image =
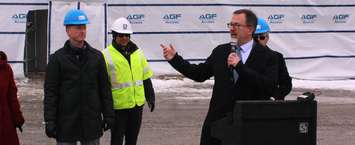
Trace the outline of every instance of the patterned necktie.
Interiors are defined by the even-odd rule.
[[[242,63],[241,48],[240,47],[236,47],[235,52],[236,50],[236,53],[240,59],[240,62],[238,63]],[[235,69],[233,69],[233,76],[234,80],[233,78],[234,82],[235,84],[238,79],[239,75]]]

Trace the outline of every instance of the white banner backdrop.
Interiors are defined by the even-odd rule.
[[[172,0],[168,2],[160,0],[138,0],[130,1],[102,0],[98,2],[88,1],[69,1],[57,0],[52,2],[50,10],[49,31],[50,38],[49,43],[49,52],[52,53],[63,46],[64,42],[67,38],[63,24],[64,15],[70,9],[79,7],[87,13],[91,22],[88,26],[87,41],[97,49],[102,49],[111,42],[110,28],[113,21],[119,17],[126,17],[132,23],[134,31],[132,38],[144,51],[153,69],[156,74],[174,74],[178,73],[163,59],[159,44],[173,44],[181,55],[195,63],[205,59],[217,45],[229,42],[229,34],[225,24],[229,22],[233,11],[244,8],[253,10],[258,16],[266,19],[270,24],[272,31],[269,47],[284,54],[291,76],[296,78],[322,80],[342,79],[355,78],[355,58],[355,22],[354,18],[355,10],[355,1],[335,0],[313,2],[308,0],[286,1],[268,0],[264,1],[254,0],[250,1],[212,0],[193,1],[189,0]],[[40,9],[47,8],[47,5],[28,5],[33,1],[25,0],[22,4],[0,5],[0,7],[7,12],[0,15],[2,32],[0,38],[5,41],[0,48],[8,52],[10,61],[23,61],[24,23],[15,24],[25,20],[21,17],[30,9]],[[16,67],[15,74],[23,74],[21,63],[14,63]]]
[[[25,37],[27,14],[29,10],[42,9],[48,9],[47,0],[44,4],[41,0],[35,2],[33,1],[27,1],[30,2],[25,4],[17,3],[4,3],[0,1],[0,8],[2,13],[0,15],[0,38],[1,42],[0,46],[0,50],[5,52],[7,55],[13,70],[15,76],[20,78],[24,77],[24,51]]]
[[[205,59],[217,45],[229,42],[229,34],[226,25],[230,20],[232,12],[238,9],[244,8],[253,10],[258,16],[266,19],[269,23],[272,30],[271,39],[269,45],[272,49],[282,52],[287,60],[287,64],[291,75],[296,78],[321,80],[355,78],[355,65],[348,65],[355,61],[355,28],[354,30],[355,22],[353,18],[354,12],[354,5],[330,5],[331,3],[325,6],[306,3],[302,3],[284,5],[272,3],[255,3],[249,4],[225,3],[162,3],[136,4],[129,3],[123,4],[108,4],[108,27],[117,17],[126,17],[131,21],[135,33],[132,38],[145,51],[146,55],[152,62],[150,63],[155,72],[160,73],[176,73],[163,59],[159,44],[171,44],[175,45],[181,55],[188,59],[195,60]]]
[[[0,39],[3,43],[1,46],[0,50],[5,52],[7,56],[9,61],[11,62],[10,65],[11,65],[14,72],[14,75],[17,77],[23,78],[24,76],[23,69],[24,71],[23,59],[24,61],[24,51],[23,53],[25,36],[24,34],[20,34],[14,35],[16,34],[10,34],[6,35],[0,34]]]

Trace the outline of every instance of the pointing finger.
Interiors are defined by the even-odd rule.
[[[166,46],[162,44],[160,44],[160,47],[164,49],[166,49]]]

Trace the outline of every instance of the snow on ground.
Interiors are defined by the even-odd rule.
[[[178,79],[162,79],[154,78],[152,79],[154,87],[157,92],[176,91],[183,91],[187,92],[200,91],[206,91],[211,89],[214,83],[214,79],[207,80],[204,82],[196,82],[186,78]],[[316,89],[337,90],[344,90],[355,91],[355,80],[342,80],[328,81],[324,81],[302,80],[294,79],[292,80],[293,86],[293,88],[302,89]],[[16,80],[17,85],[24,86],[30,86],[35,84],[27,84],[29,83],[33,83],[29,81],[31,79],[26,78],[22,79]],[[39,82],[33,82],[37,84]],[[42,85],[44,84],[39,84]]]
[[[316,99],[319,103],[334,104],[355,104],[355,96],[352,95],[355,93],[355,80],[329,81],[319,81],[301,80],[293,79],[293,93],[292,93],[286,97],[286,100],[296,100],[297,96],[303,94],[301,93],[307,90],[316,90],[319,94],[316,92]],[[161,79],[152,79],[155,90],[159,93],[169,92],[178,93],[184,93],[189,95],[184,95],[176,97],[176,96],[172,99],[181,100],[206,100],[210,99],[214,82],[213,80],[208,80],[202,83],[193,81],[184,77],[183,79],[167,79],[169,80]],[[351,93],[343,93],[345,92],[353,92]]]
[[[202,83],[198,82],[195,82],[189,79],[183,78],[185,79],[172,79],[168,80],[158,79],[153,79],[154,88],[159,92],[163,92],[167,89],[169,89],[169,91],[177,89],[178,90],[182,89],[187,92],[192,91],[200,90],[201,91],[205,91],[204,89],[210,89],[210,87],[214,84],[214,80],[208,80]],[[308,89],[317,89],[338,90],[344,90],[355,91],[355,80],[347,80],[325,81],[319,81],[305,80],[301,80],[293,79],[292,84],[293,82],[293,88]],[[203,89],[200,88],[191,88],[191,86],[199,86],[197,85],[204,86],[211,86],[209,87],[203,87]]]
[[[163,92],[170,91],[168,92],[175,91],[183,91],[187,92],[198,91],[203,91],[210,90],[213,84],[214,84],[214,80],[208,80],[204,82],[196,82],[189,79],[183,78],[185,79],[169,79],[165,80],[161,79],[152,79],[155,91],[159,92]]]
[[[346,90],[355,91],[355,80],[344,80],[326,81],[321,81],[303,80],[299,80],[293,79],[293,87],[296,88],[300,88],[317,89],[322,89],[339,90]]]
[[[321,103],[334,104],[355,104],[355,80],[319,81],[301,80],[293,79],[293,90],[290,95],[285,98],[288,100],[295,100],[297,96],[302,94],[302,92],[311,90],[320,92],[320,94],[316,94],[316,100]],[[158,93],[162,93],[181,94],[177,96],[167,95],[165,99],[184,100],[206,100],[210,99],[212,92],[212,87],[214,83],[213,79],[208,80],[204,82],[195,82],[189,79],[181,77],[181,78],[166,79],[162,78],[154,78],[152,79],[155,91]],[[43,99],[43,80],[34,80],[26,78],[25,79],[15,80],[19,88],[19,92],[18,93],[19,97],[24,96],[31,91],[31,95],[36,97],[34,99],[38,97]]]

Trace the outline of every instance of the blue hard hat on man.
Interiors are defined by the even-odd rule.
[[[73,9],[69,11],[65,16],[64,21],[64,25],[84,25],[89,24],[89,21],[87,16],[84,11],[77,9]]]
[[[257,23],[256,30],[254,34],[260,34],[268,32],[270,32],[270,28],[267,22],[262,18],[258,18]]]

